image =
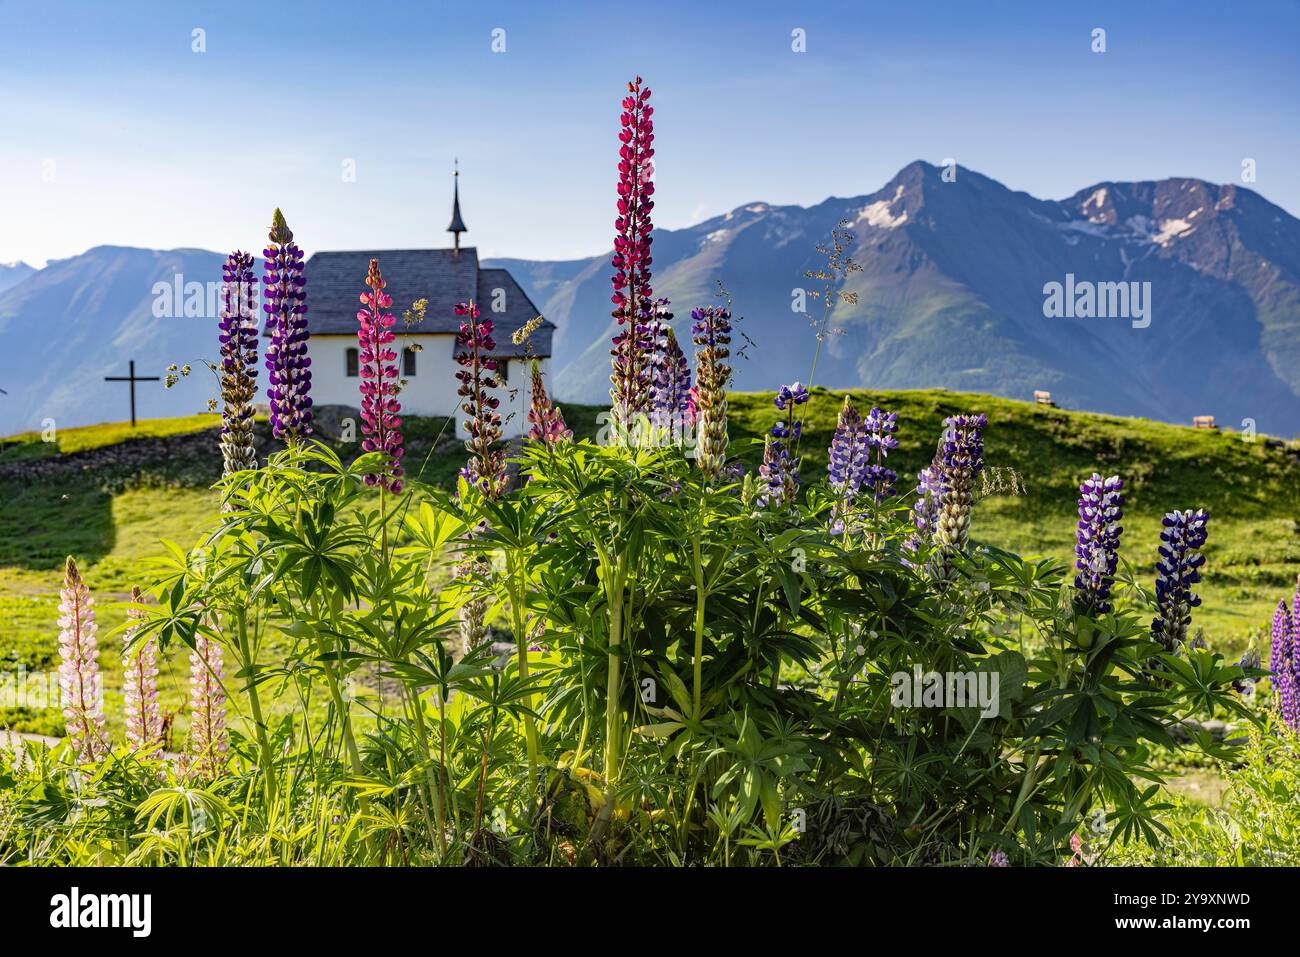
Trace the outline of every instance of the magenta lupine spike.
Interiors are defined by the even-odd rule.
[[[652,91],[638,77],[628,84],[628,94],[622,102],[616,230],[612,262],[615,272],[612,278],[614,315],[620,329],[613,341],[611,387],[612,410],[615,423],[629,429],[638,414],[649,412],[649,352],[653,347],[645,328],[652,317],[651,259],[653,194],[653,108],[648,101]]]
[[[239,251],[231,252],[223,267],[222,309],[219,327],[221,362],[220,376],[222,407],[221,446],[225,475],[258,467],[253,441],[253,401],[255,396],[258,352],[258,328],[256,312],[256,296],[257,280],[253,271],[253,255]]]
[[[1117,475],[1105,479],[1097,472],[1080,484],[1078,504],[1079,517],[1075,549],[1077,574],[1074,581],[1077,607],[1090,614],[1103,615],[1111,610],[1110,594],[1118,561],[1118,552],[1122,530],[1123,482]]]
[[[125,654],[123,659],[124,669],[123,688],[124,692],[126,736],[129,746],[134,750],[148,751],[163,744],[163,724],[158,691],[158,645],[156,637],[152,635],[131,647],[147,614],[142,608],[130,608],[126,617],[134,623],[124,633]],[[131,592],[131,601],[135,604],[144,604],[144,595],[136,586]]]
[[[190,750],[193,760],[190,771],[202,778],[214,779],[222,768],[229,747],[229,736],[225,727],[226,713],[226,695],[223,687],[224,669],[222,649],[218,643],[201,634],[195,634],[195,650],[191,653],[191,713]]]
[[[397,353],[393,347],[395,318],[387,310],[392,306],[392,297],[384,291],[386,283],[382,276],[377,259],[371,259],[365,282],[370,290],[359,295],[363,308],[358,311],[359,368],[363,440],[362,448],[364,452],[383,451],[390,459],[383,471],[364,475],[364,481],[370,486],[381,485],[391,493],[399,493],[403,486],[402,458],[404,451],[401,430]]]
[[[573,441],[573,433],[566,425],[560,408],[554,404],[548,395],[538,361],[534,359],[531,364],[531,402],[527,418],[531,426],[527,436],[530,441],[539,441],[551,445],[561,442]]]
[[[311,382],[304,269],[302,251],[296,244],[281,212],[277,208],[269,235],[270,242],[264,251],[265,263],[263,311],[267,314],[270,339],[266,352],[268,375],[267,395],[273,435],[287,441],[299,441],[312,433],[312,401],[309,394]]]
[[[80,575],[73,557],[67,557],[64,582],[60,595],[59,613],[61,665],[59,669],[63,716],[70,749],[78,762],[91,762],[104,756],[109,750],[102,700],[102,680],[98,665],[97,628],[93,607],[94,601]]]
[[[1295,626],[1292,613],[1283,599],[1277,605],[1272,623],[1270,661],[1272,700],[1282,719],[1292,730],[1297,730],[1297,691],[1295,679]]]
[[[467,415],[464,424],[468,437],[465,446],[471,457],[462,474],[471,485],[477,485],[491,498],[498,498],[504,490],[506,479],[504,453],[492,447],[502,437],[501,418],[497,410],[501,401],[491,392],[499,386],[496,378],[497,360],[491,356],[496,347],[492,334],[494,325],[490,318],[482,317],[476,304],[471,301],[455,305],[455,313],[463,318],[457,335],[455,360],[461,367],[455,374],[460,383],[458,394],[462,400],[461,409]]]

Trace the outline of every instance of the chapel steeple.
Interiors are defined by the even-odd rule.
[[[468,230],[462,218],[459,205],[458,184],[459,173],[458,166],[458,160],[455,160],[454,179],[453,208],[451,222],[447,230],[454,234],[454,252],[458,254],[460,247],[460,234]]]

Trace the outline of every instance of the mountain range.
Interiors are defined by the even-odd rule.
[[[1187,423],[1193,415],[1214,414],[1222,425],[1289,436],[1300,432],[1300,221],[1248,188],[1181,178],[1129,183],[1101,182],[1060,201],[1038,199],[963,167],[938,167],[917,161],[870,195],[830,199],[809,208],[753,202],[688,228],[654,232],[654,294],[671,298],[679,338],[689,339],[690,307],[718,301],[722,283],[737,318],[735,387],[766,390],[797,379],[827,386],[890,389],[940,387],[1029,398],[1034,390],[1048,390],[1060,406]],[[125,384],[102,382],[103,375],[125,375],[128,357],[153,375],[170,363],[192,363],[195,372],[170,391],[155,382],[137,386],[140,416],[198,412],[215,389],[199,359],[213,357],[216,336],[209,319],[154,316],[154,283],[220,275],[221,255],[196,249],[162,251],[99,247],[22,276],[0,267],[0,410],[0,434],[38,427],[44,417],[69,425],[126,417]],[[607,254],[570,262],[499,259],[556,325],[551,390],[568,401],[607,402],[611,271]],[[806,276],[826,269],[825,246],[839,223],[855,268],[832,285],[836,293],[813,374],[823,310],[825,280]],[[1063,290],[1071,308],[1053,308],[1051,290]]]
[[[689,307],[717,301],[717,280],[724,282],[749,345],[735,365],[739,389],[769,389],[811,373],[821,301],[808,301],[806,313],[795,312],[800,290],[817,290],[824,284],[805,275],[826,268],[826,258],[816,250],[840,222],[853,238],[846,254],[860,267],[840,287],[857,297],[843,297],[833,309],[814,381],[831,387],[916,388],[937,386],[1026,398],[1043,389],[1064,406],[1185,423],[1205,413],[1234,428],[1251,418],[1258,429],[1290,436],[1300,430],[1300,221],[1247,188],[1188,179],[1096,184],[1060,201],[1039,200],[963,167],[941,168],[917,161],[871,195],[830,199],[810,208],[751,203],[683,230],[657,230],[653,248],[654,293],[674,301],[678,333],[689,332]],[[592,403],[607,395],[606,345],[611,331],[608,256],[565,262],[502,261],[556,324],[557,393]],[[1124,318],[1064,318],[1044,315],[1047,284],[1149,283],[1149,326]]]
[[[0,263],[0,292],[20,282],[37,271],[34,268],[22,261],[8,263]]]

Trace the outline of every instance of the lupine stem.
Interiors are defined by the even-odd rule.
[[[507,576],[509,584],[513,628],[515,633],[517,673],[522,682],[529,679],[528,643],[529,639],[525,622],[524,607],[526,592],[526,584],[523,579],[523,566],[513,548],[507,551]],[[538,743],[535,722],[531,713],[525,713],[524,720],[529,768],[530,783],[536,784],[536,768],[538,761]],[[524,705],[531,710],[533,706],[533,698],[530,692],[524,699]]]
[[[274,804],[277,782],[272,753],[263,716],[257,684],[256,665],[247,633],[246,610],[241,604],[235,611],[236,632],[241,670],[246,676],[249,703],[254,723],[255,733],[262,759],[264,777],[268,800],[268,808]]]

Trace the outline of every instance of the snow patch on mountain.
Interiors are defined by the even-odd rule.
[[[1092,222],[1101,222],[1104,218],[1104,208],[1107,198],[1108,192],[1106,187],[1100,187],[1091,194],[1083,203],[1081,208],[1086,214],[1090,206],[1095,208],[1096,212],[1093,214],[1088,214],[1088,220]]]
[[[1167,219],[1160,223],[1160,231],[1152,236],[1152,241],[1165,248],[1176,239],[1193,231],[1196,227],[1184,219]]]
[[[893,229],[902,225],[907,221],[908,215],[906,211],[896,215],[893,210],[893,206],[903,195],[905,187],[900,183],[897,188],[893,198],[888,200],[881,200],[867,205],[860,210],[856,222],[860,223],[865,221],[868,225],[876,228]]]

